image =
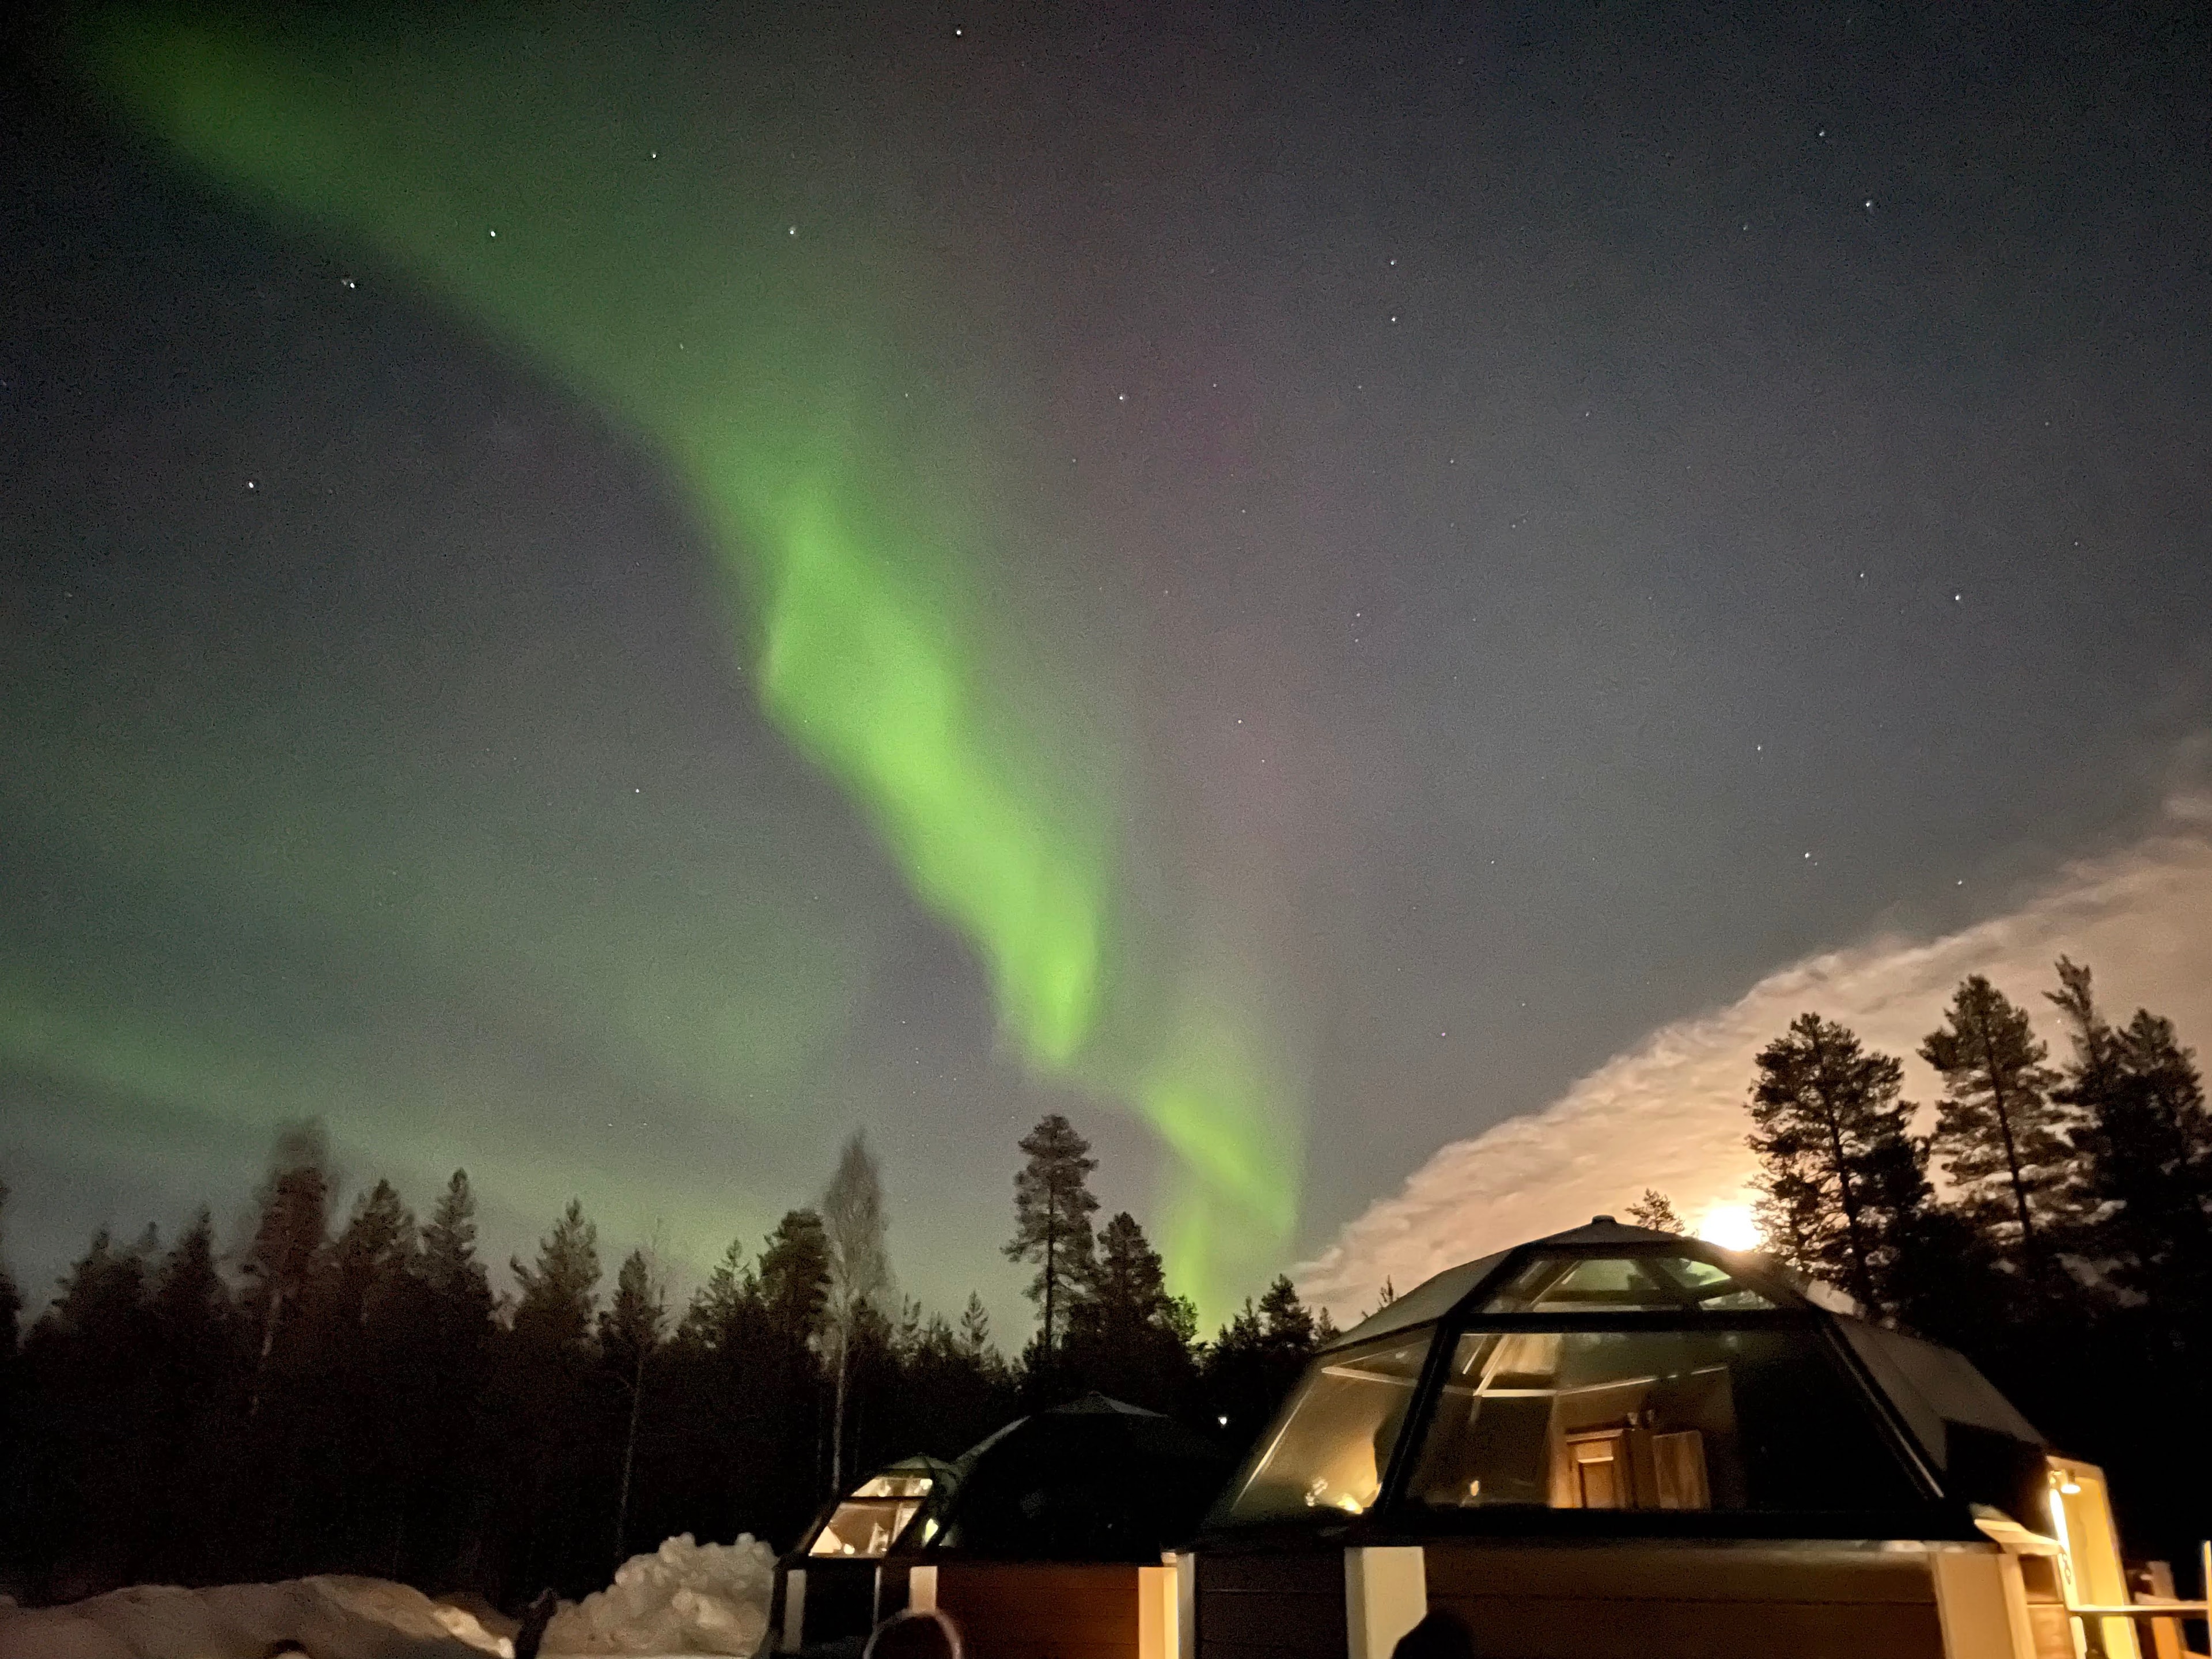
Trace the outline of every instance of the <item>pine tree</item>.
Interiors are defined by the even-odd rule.
[[[149,1384],[159,1343],[146,1304],[147,1261],[142,1247],[118,1247],[103,1227],[61,1281],[58,1299],[34,1322],[24,1347],[24,1364],[41,1399],[22,1438],[30,1510],[40,1515],[41,1543],[63,1560],[76,1559],[98,1565],[125,1583],[143,1532],[143,1520],[132,1505],[142,1499],[148,1419],[155,1393]]]
[[[2115,1283],[2134,1295],[2188,1298],[2203,1294],[2212,1264],[2212,1121],[2191,1051],[2179,1046],[2170,1022],[2140,1010],[2124,1030],[2111,1026],[2095,1006],[2089,969],[2062,957],[2057,966],[2062,989],[2047,995],[2069,1024],[2074,1057],[2052,1098],[2076,1115],[2070,1138],[2076,1153],[2069,1206],[2079,1218],[2084,1248],[2105,1263]]]
[[[735,1339],[749,1313],[758,1310],[758,1284],[748,1263],[741,1242],[733,1239],[692,1298],[685,1312],[678,1336],[687,1343],[710,1352]]]
[[[413,1272],[418,1240],[416,1222],[389,1180],[381,1179],[358,1200],[347,1224],[330,1248],[330,1264],[336,1315],[346,1324],[365,1328],[382,1299],[388,1298]]]
[[[233,1529],[230,1516],[241,1473],[238,1454],[245,1425],[243,1331],[228,1288],[218,1271],[211,1215],[202,1207],[154,1268],[148,1302],[155,1335],[149,1379],[155,1393],[148,1438],[137,1458],[151,1547],[143,1571],[157,1580],[191,1582],[206,1578],[218,1567]]]
[[[606,1365],[626,1391],[629,1403],[614,1526],[614,1563],[617,1567],[628,1559],[628,1526],[647,1368],[659,1347],[666,1323],[666,1286],[646,1250],[633,1249],[619,1267],[614,1297],[599,1318],[599,1346]]]
[[[540,1584],[578,1572],[585,1562],[593,1578],[604,1572],[607,1538],[605,1499],[613,1482],[594,1333],[601,1269],[596,1228],[573,1198],[540,1243],[533,1263],[509,1260],[518,1291],[511,1326],[495,1340],[487,1395],[492,1419],[505,1430],[492,1482],[503,1510],[500,1523],[520,1552],[519,1576],[523,1584]]]
[[[822,1202],[823,1228],[829,1248],[830,1280],[824,1333],[830,1346],[835,1380],[832,1432],[831,1480],[834,1491],[843,1492],[848,1407],[854,1346],[863,1319],[890,1292],[891,1280],[885,1237],[886,1229],[880,1175],[861,1133],[856,1132],[847,1142]]]
[[[811,1208],[787,1212],[767,1241],[759,1264],[760,1295],[770,1327],[786,1343],[804,1351],[819,1341],[828,1305],[831,1273],[830,1249],[821,1217]]]
[[[631,1375],[640,1362],[657,1351],[666,1331],[667,1291],[664,1277],[657,1271],[652,1254],[641,1248],[629,1252],[618,1269],[614,1295],[598,1319],[599,1347],[612,1369],[623,1375]]]
[[[2048,1095],[2058,1075],[2046,1066],[2047,1048],[2034,1035],[2027,1015],[1980,975],[1960,984],[1942,1027],[1929,1035],[1919,1053],[1944,1080],[1933,1140],[1964,1211],[1986,1231],[2001,1258],[2009,1257],[2023,1277],[2055,1289],[2047,1232],[2060,1221],[2069,1164],[2068,1111]]]
[[[1756,1127],[1747,1143],[1761,1162],[1762,1219],[1771,1239],[1794,1267],[1839,1284],[1868,1309],[1893,1311],[1893,1297],[1885,1282],[1898,1254],[1900,1231],[1926,1200],[1920,1152],[1909,1133],[1913,1106],[1899,1098],[1903,1068],[1894,1057],[1866,1051],[1855,1032],[1808,1012],[1761,1052],[1748,1106]]]
[[[246,1248],[240,1268],[249,1282],[245,1304],[257,1331],[256,1381],[251,1406],[258,1412],[264,1379],[286,1318],[305,1293],[326,1245],[329,1208],[333,1186],[325,1139],[319,1122],[291,1124],[280,1130],[261,1195],[254,1232]]]
[[[821,1217],[811,1208],[788,1212],[766,1242],[758,1270],[763,1340],[749,1371],[761,1416],[757,1419],[773,1494],[767,1504],[780,1525],[795,1525],[818,1503],[828,1473],[828,1407],[820,1365],[830,1281],[830,1251]]]
[[[179,1406],[193,1411],[215,1408],[234,1382],[236,1310],[216,1265],[211,1217],[204,1206],[160,1262],[152,1284],[149,1307],[160,1339],[162,1358]]]
[[[143,1303],[146,1264],[143,1250],[137,1248],[117,1249],[109,1228],[98,1228],[85,1255],[75,1263],[61,1281],[59,1297],[40,1322],[58,1332],[82,1340],[113,1340],[134,1321]]]
[[[2142,1185],[2145,1211],[2170,1217],[2166,1265],[2202,1303],[2212,1261],[2212,1121],[2193,1050],[2181,1046],[2171,1020],[2138,1009],[2123,1036],[2124,1053],[2141,1093],[2141,1114],[2148,1122],[2143,1141],[2148,1153]],[[2146,1234],[2160,1224],[2146,1217]]]
[[[1053,1365],[1070,1304],[1089,1270],[1093,1243],[1091,1218],[1098,1204],[1087,1188],[1087,1177],[1097,1167],[1088,1144],[1061,1114],[1047,1115],[1018,1145],[1029,1160],[1016,1178],[1016,1235],[1003,1249],[1008,1260],[1035,1262],[1039,1271],[1026,1292],[1040,1308],[1040,1356],[1047,1370]]]
[[[12,1366],[19,1345],[21,1297],[15,1283],[5,1263],[4,1256],[0,1256],[0,1412],[7,1411],[9,1402],[9,1384],[12,1378]],[[9,1189],[4,1182],[0,1181],[0,1217],[4,1217]],[[0,1240],[4,1240],[4,1231],[0,1231]]]
[[[1167,1291],[1164,1263],[1133,1218],[1126,1212],[1115,1215],[1098,1234],[1079,1296],[1070,1299],[1064,1352],[1071,1379],[1116,1397],[1164,1412],[1180,1406],[1193,1375],[1189,1305]]]
[[[152,1300],[155,1314],[173,1340],[221,1323],[230,1313],[229,1298],[217,1268],[210,1212],[204,1206],[164,1256],[155,1276]]]
[[[1668,1195],[1655,1188],[1647,1188],[1640,1199],[1628,1207],[1628,1216],[1632,1225],[1680,1236],[1686,1231],[1676,1213]]]
[[[0,1434],[0,1488],[21,1493],[24,1483],[22,1431],[27,1415],[21,1399],[20,1321],[22,1304],[20,1291],[7,1266],[4,1255],[0,1255],[0,1424],[6,1427]],[[13,1565],[12,1536],[21,1522],[0,1516],[0,1571]],[[8,1189],[4,1182],[0,1182],[0,1221],[4,1221]],[[4,1241],[4,1229],[0,1229],[0,1241]]]
[[[1085,1305],[1078,1311],[1106,1331],[1131,1332],[1157,1322],[1167,1300],[1164,1263],[1132,1215],[1124,1211],[1113,1217],[1097,1237],[1094,1257],[1086,1277]]]
[[[1249,1299],[1207,1347],[1200,1364],[1200,1388],[1212,1420],[1233,1443],[1242,1444],[1258,1433],[1273,1416],[1322,1340],[1322,1323],[1304,1307],[1288,1276],[1278,1276],[1255,1306]]]
[[[1273,1351],[1302,1364],[1316,1346],[1316,1328],[1312,1311],[1305,1308],[1288,1275],[1279,1275],[1264,1292],[1258,1304],[1264,1338]]]
[[[452,1571],[469,1547],[479,1493],[495,1479],[487,1462],[492,1450],[481,1433],[499,1334],[494,1323],[495,1301],[484,1265],[477,1257],[477,1200],[465,1170],[455,1170],[422,1227],[412,1268],[419,1288],[410,1301],[420,1325],[407,1334],[416,1401],[413,1455],[416,1523],[410,1537],[414,1558],[434,1575]]]

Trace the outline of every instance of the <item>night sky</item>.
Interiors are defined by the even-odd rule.
[[[174,1227],[204,1198],[234,1226],[278,1122],[319,1116],[352,1182],[390,1173],[417,1205],[465,1164],[502,1259],[579,1194],[616,1249],[650,1237],[696,1264],[813,1195],[856,1127],[884,1157],[902,1287],[948,1309],[975,1286],[1010,1322],[1012,1142],[1043,1110],[1064,1110],[1099,1145],[1103,1200],[1137,1210],[1211,1316],[1328,1242],[1437,1149],[1546,1106],[1609,1058],[1821,950],[1985,924],[2075,860],[2136,845],[2197,780],[2212,678],[2212,52],[2198,8],[1583,6],[1317,9],[1009,5],[85,9],[21,27],[0,115],[0,1156],[9,1260],[37,1294],[96,1224]]]

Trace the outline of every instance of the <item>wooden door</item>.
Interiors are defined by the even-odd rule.
[[[1577,1507],[1588,1509],[1617,1509],[1632,1506],[1632,1488],[1627,1464],[1625,1431],[1612,1431],[1570,1437],[1567,1444]]]

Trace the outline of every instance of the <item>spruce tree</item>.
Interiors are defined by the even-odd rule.
[[[709,1352],[736,1339],[749,1312],[758,1309],[758,1285],[740,1242],[733,1239],[694,1295],[686,1310],[678,1334],[684,1342]]]
[[[480,1492],[491,1479],[482,1426],[498,1334],[493,1318],[495,1304],[484,1265],[477,1255],[477,1200],[465,1170],[453,1170],[422,1228],[412,1267],[419,1286],[411,1302],[421,1324],[410,1335],[420,1396],[415,1477],[419,1520],[411,1535],[416,1557],[434,1572],[450,1571],[468,1548]]]
[[[520,1290],[513,1327],[517,1339],[526,1346],[544,1350],[581,1351],[590,1339],[601,1270],[597,1250],[597,1227],[586,1216],[580,1200],[572,1199],[551,1231],[543,1238],[534,1265],[511,1259],[510,1268]]]
[[[445,1307],[457,1310],[463,1318],[488,1316],[492,1303],[486,1272],[475,1253],[477,1233],[475,1198],[465,1170],[455,1170],[421,1235],[417,1269],[427,1286]]]
[[[993,1349],[989,1316],[978,1294],[972,1290],[959,1321],[959,1340],[963,1352],[979,1359]]]
[[[1087,1188],[1088,1176],[1097,1166],[1087,1140],[1077,1133],[1065,1116],[1055,1113],[1045,1115],[1018,1144],[1028,1160],[1016,1179],[1016,1235],[1003,1249],[1008,1260],[1036,1263],[1038,1272],[1025,1292],[1040,1309],[1039,1353],[1045,1370],[1051,1370],[1066,1322],[1069,1305],[1079,1293],[1090,1267],[1093,1245],[1091,1220],[1098,1202]]]
[[[1756,1127],[1747,1142],[1760,1161],[1764,1215],[1769,1235],[1795,1267],[1840,1285],[1869,1310],[1894,1310],[1885,1279],[1897,1255],[1899,1230],[1926,1199],[1921,1156],[1909,1133],[1914,1107],[1899,1098],[1903,1068],[1894,1057],[1868,1051],[1850,1030],[1808,1012],[1760,1052],[1748,1106]]]
[[[2059,1076],[2046,1065],[2047,1048],[2033,1033],[2026,1011],[2015,1006],[1984,976],[1975,974],[1959,985],[1942,1025],[1927,1037],[1919,1052],[1944,1082],[1932,1141],[1964,1212],[1984,1230],[2000,1259],[2009,1260],[2024,1278],[2053,1289],[2050,1232],[2061,1223],[2070,1152],[2066,1133],[2069,1112],[2049,1095]]]
[[[511,1326],[496,1342],[488,1394],[491,1416],[504,1431],[497,1453],[504,1466],[492,1480],[502,1526],[520,1553],[520,1577],[526,1586],[579,1575],[586,1562],[593,1579],[604,1573],[607,1537],[605,1498],[613,1483],[596,1367],[595,1319],[601,1273],[597,1230],[577,1199],[571,1199],[528,1264],[512,1257],[509,1264],[519,1289]]]

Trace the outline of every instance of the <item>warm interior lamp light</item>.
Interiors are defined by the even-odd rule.
[[[1723,1204],[1708,1207],[1696,1227],[1695,1237],[1726,1249],[1744,1250],[1756,1249],[1761,1242],[1760,1233],[1749,1206],[1741,1204]]]
[[[2078,1483],[2069,1480],[2061,1482],[2058,1490],[2063,1495],[2077,1495],[2081,1489]]]

